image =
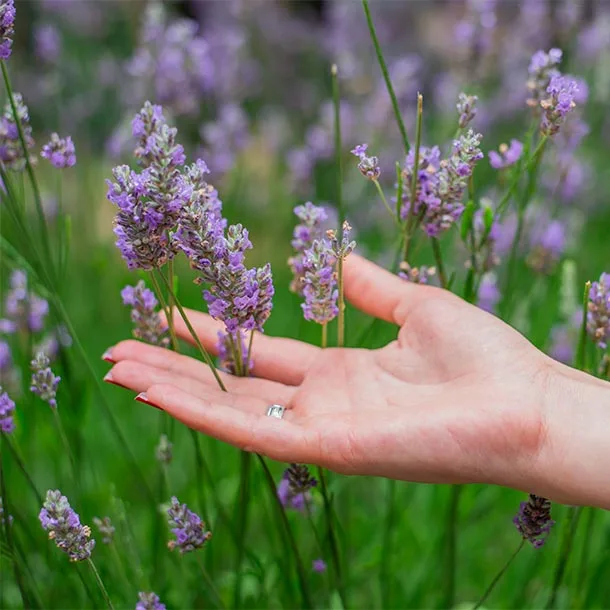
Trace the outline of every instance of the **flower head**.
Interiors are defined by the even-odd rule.
[[[322,559],[317,559],[312,562],[312,570],[317,573],[322,573],[326,572],[327,568],[327,566],[326,562]]]
[[[166,610],[166,606],[161,602],[159,596],[152,592],[141,592],[138,594],[139,600],[136,605],[135,610]]]
[[[337,316],[339,312],[337,304],[338,294],[336,273],[335,269],[336,257],[327,239],[313,240],[312,247],[304,252],[303,265],[304,272],[303,285],[303,294],[305,301],[302,305],[304,316],[306,320],[314,321],[320,324],[326,324]]]
[[[553,48],[547,53],[541,50],[537,51],[532,57],[530,63],[528,71],[529,75],[527,86],[530,96],[528,100],[528,105],[536,108],[546,96],[546,92],[550,82],[553,77],[559,75],[559,71],[556,66],[560,63],[563,55],[561,49]]]
[[[519,141],[515,139],[511,139],[510,145],[501,144],[499,148],[499,152],[491,151],[488,154],[490,165],[495,169],[503,169],[513,165],[518,161],[522,154],[523,150],[523,144]]]
[[[155,450],[155,455],[157,460],[162,464],[166,465],[170,464],[173,458],[173,445],[165,434],[162,434],[160,438],[159,442]]]
[[[551,518],[551,503],[549,500],[530,493],[528,501],[520,503],[518,514],[514,517],[513,522],[524,540],[528,541],[536,548],[543,546],[550,531],[555,522]]]
[[[420,284],[429,284],[431,279],[436,275],[436,268],[424,266],[416,267],[412,267],[404,260],[400,265],[399,277],[413,283]]]
[[[14,270],[10,277],[10,289],[7,294],[4,309],[6,318],[0,320],[0,330],[7,334],[20,332],[35,333],[43,330],[46,317],[49,311],[49,305],[47,301],[41,298],[28,288],[27,274],[20,270]]]
[[[169,518],[168,522],[171,528],[172,533],[176,539],[169,542],[168,546],[170,550],[178,549],[181,554],[196,550],[204,546],[211,536],[211,532],[205,530],[205,525],[199,516],[195,513],[187,508],[187,504],[180,504],[176,497],[172,497],[170,506],[167,512]]]
[[[17,123],[11,105],[8,101],[5,105],[3,114],[0,118],[0,161],[8,168],[14,171],[19,171],[23,170],[26,164],[26,160],[20,138]],[[29,123],[30,118],[28,108],[24,103],[21,94],[13,93],[13,99],[17,112],[17,116],[22,129],[27,149],[34,147],[34,141],[32,137],[32,129]]]
[[[283,506],[289,508],[302,511],[306,509],[306,503],[310,501],[310,490],[317,485],[317,480],[311,476],[309,469],[306,465],[292,463],[285,471],[277,489],[278,497]]]
[[[5,60],[10,57],[12,48],[14,31],[14,24],[16,13],[14,5],[14,0],[0,0],[0,60]]]
[[[75,146],[70,136],[61,139],[57,133],[53,133],[48,143],[44,145],[41,152],[41,156],[49,161],[56,168],[60,169],[74,166],[76,162]]]
[[[590,337],[600,348],[605,349],[607,346],[607,342],[610,337],[610,273],[602,273],[600,277],[599,281],[592,283],[589,293],[588,309],[587,316],[587,330]]]
[[[79,516],[71,507],[66,497],[58,490],[49,490],[39,516],[42,527],[49,532],[49,539],[54,540],[58,548],[67,554],[72,562],[81,561],[89,558],[95,545],[95,540],[90,539],[91,531],[89,527],[81,525]]]
[[[44,401],[48,403],[51,408],[56,409],[57,407],[56,394],[57,388],[61,379],[59,376],[55,376],[49,365],[50,363],[48,357],[41,351],[31,363],[32,375],[31,380],[30,391],[38,396]]]
[[[107,516],[102,518],[94,517],[93,520],[94,525],[97,527],[100,533],[103,536],[102,541],[105,544],[111,544],[113,541],[115,533],[115,528],[112,524],[110,518]]]
[[[475,95],[468,95],[462,92],[458,96],[457,108],[459,119],[458,125],[460,129],[464,129],[469,125],[476,115],[477,111],[476,106],[479,98]]]
[[[482,278],[479,289],[477,305],[482,309],[490,313],[494,313],[501,296],[497,283],[497,278],[494,272],[487,272]]]
[[[547,88],[548,97],[542,100],[540,104],[544,112],[541,125],[542,134],[553,135],[559,131],[567,116],[576,106],[576,98],[579,88],[577,81],[569,76],[559,75],[554,75]]]
[[[0,432],[7,434],[12,433],[15,427],[14,419],[15,403],[10,398],[7,393],[3,391],[2,387],[0,385]]]
[[[123,304],[132,308],[131,315],[131,319],[134,326],[133,331],[134,337],[153,345],[158,345],[163,347],[167,346],[169,341],[167,335],[167,326],[163,324],[157,310],[157,300],[153,292],[147,288],[143,280],[140,280],[136,286],[126,286],[121,292]]]
[[[358,168],[363,176],[371,180],[378,180],[381,172],[379,165],[379,159],[375,156],[370,157],[365,154],[368,147],[368,144],[362,144],[357,146],[350,152],[359,158]]]

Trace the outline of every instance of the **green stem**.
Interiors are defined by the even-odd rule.
[[[114,610],[112,602],[109,596],[101,578],[98,571],[95,566],[94,562],[89,558],[86,560],[89,564],[102,594],[109,610]]]
[[[160,274],[166,284],[169,293],[173,299],[175,304],[178,309],[181,316],[202,356],[210,368],[221,390],[226,392],[227,390],[209,354],[202,344],[198,336],[192,326],[180,302],[176,297],[166,277],[162,274]]]
[[[174,351],[179,351],[178,342],[175,331],[174,323],[173,304],[174,284],[175,280],[174,267],[174,263],[171,258],[168,262],[168,280],[169,284],[172,288],[168,305],[168,326]]]
[[[577,351],[575,358],[575,367],[580,370],[586,371],[587,362],[586,359],[587,331],[587,316],[590,288],[591,290],[591,282],[587,281],[585,285],[583,300],[583,311],[582,320]]]
[[[334,127],[336,174],[336,203],[339,214],[339,224],[342,237],[343,225],[345,218],[345,211],[342,193],[343,170],[342,155],[341,116],[340,118],[340,95],[338,75],[338,67],[334,63],[331,68],[332,86],[334,113]]]
[[[225,609],[226,607],[219,592],[214,584],[201,560],[200,556],[196,553],[197,562],[201,570],[203,578],[213,595],[216,599],[219,607]]]
[[[443,288],[447,289],[447,280],[444,268],[441,249],[440,244],[437,238],[433,237],[431,240],[432,247],[442,289]]]
[[[362,0],[363,7],[366,18],[369,31],[375,50],[378,62],[381,69],[387,90],[390,97],[396,121],[402,138],[405,154],[408,154],[410,147],[406,129],[401,114],[398,102],[390,77],[383,53],[378,39],[373,21],[370,12],[368,0]]]
[[[409,250],[409,244],[413,228],[413,219],[415,216],[414,210],[416,201],[419,176],[419,165],[421,142],[423,111],[423,96],[418,92],[417,101],[417,113],[416,136],[416,142],[414,154],[413,173],[410,188],[410,203],[406,222],[405,233],[404,260],[407,261]]]
[[[455,593],[457,554],[457,527],[459,500],[462,490],[462,485],[452,485],[450,500],[447,516],[446,535],[446,557],[444,579],[444,587],[445,597],[442,606],[446,608],[452,608],[455,604]]]
[[[203,493],[203,488],[204,486],[202,473],[203,457],[201,447],[200,447],[198,434],[194,429],[189,429],[193,445],[195,457],[196,473],[197,499],[199,507],[203,514],[207,515],[207,507]]]
[[[149,271],[149,275],[152,283],[166,317],[172,345],[172,349],[176,352],[179,352],[179,346],[175,331],[175,328],[173,322],[173,318],[160,286],[153,271]]]
[[[328,327],[327,323],[325,323],[321,325],[321,346],[322,348],[326,348],[328,343]]]
[[[57,408],[52,408],[53,413],[55,422],[61,441],[68,456],[73,470],[75,481],[77,481],[78,469],[67,437]]]
[[[519,545],[514,553],[510,557],[506,563],[498,573],[492,581],[488,587],[483,595],[473,608],[472,610],[476,610],[482,606],[494,589],[497,584],[503,576],[524,546],[525,542],[525,539],[522,539]]]
[[[245,544],[248,522],[250,499],[250,481],[251,457],[248,452],[241,451],[240,474],[240,481],[238,501],[237,528],[237,542],[238,540],[236,567],[235,568],[236,580],[232,608],[239,608],[241,603],[242,579],[243,574],[242,567],[244,556]]]
[[[393,535],[395,516],[395,500],[397,483],[394,479],[387,480],[388,486],[388,497],[386,503],[386,513],[383,537],[382,551],[379,574],[382,604],[382,608],[391,608],[391,576],[390,572],[391,560],[393,553]]]
[[[386,198],[382,188],[378,180],[376,179],[371,180],[375,186],[382,201],[385,207],[395,223],[396,223],[398,227],[402,229],[402,227],[394,211],[390,206]]]
[[[21,457],[16,447],[14,447],[6,435],[2,435],[4,442],[13,456],[16,463],[34,494],[39,505],[42,506],[44,500],[42,496],[39,492],[33,480],[29,474]]]
[[[346,307],[345,302],[344,279],[344,260],[342,255],[339,259],[337,264],[338,276],[337,280],[338,284],[338,316],[337,339],[337,347],[344,347],[345,343],[345,311]]]
[[[585,583],[587,572],[587,566],[591,544],[593,539],[592,535],[593,531],[594,523],[597,512],[594,508],[587,508],[587,518],[585,527],[583,547],[580,560],[580,564],[577,575],[577,588],[580,592],[580,603],[574,607],[581,608],[585,608]]]

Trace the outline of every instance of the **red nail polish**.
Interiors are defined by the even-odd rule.
[[[104,382],[109,383],[118,387],[120,387],[124,389],[131,389],[119,383],[113,379],[111,374],[110,372],[103,378]]]
[[[114,364],[117,362],[112,358],[111,354],[111,350],[106,350],[102,356],[102,359],[107,362]]]
[[[135,400],[144,404],[151,406],[160,410],[162,410],[160,407],[153,403],[149,401],[147,397],[145,392],[140,392],[135,398]]]

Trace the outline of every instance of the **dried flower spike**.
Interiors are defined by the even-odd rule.
[[[168,542],[168,548],[171,550],[178,549],[181,554],[194,551],[204,546],[211,536],[211,532],[205,530],[205,524],[197,514],[187,508],[187,504],[180,504],[176,497],[171,497],[171,505],[167,511],[169,524],[172,532],[176,539]]]
[[[0,0],[0,60],[5,60],[9,58],[11,54],[13,41],[14,29],[14,24],[16,13],[14,5],[14,0]]]
[[[535,548],[539,548],[543,546],[550,531],[555,522],[551,518],[551,503],[549,500],[530,493],[528,501],[521,503],[518,513],[513,520],[516,527],[524,539],[530,542]]]
[[[0,433],[9,434],[13,432],[15,428],[14,416],[15,404],[11,399],[7,393],[3,391],[2,387],[0,385]]]
[[[368,147],[368,144],[359,144],[350,152],[359,159],[358,168],[362,175],[372,181],[379,179],[381,171],[379,165],[379,161],[378,157],[374,156],[371,157],[367,156],[366,151]]]
[[[475,95],[468,95],[462,92],[458,95],[457,109],[459,116],[459,120],[458,125],[460,129],[464,129],[469,125],[476,115],[477,111],[476,106],[479,98]]]
[[[602,273],[600,277],[599,281],[592,283],[589,294],[588,310],[587,315],[587,331],[592,340],[602,349],[606,349],[608,340],[610,337],[610,273]]]
[[[55,376],[49,365],[50,362],[47,356],[42,352],[37,355],[35,359],[31,361],[32,376],[31,381],[30,391],[38,396],[44,401],[48,403],[51,408],[57,409],[56,393],[58,385],[61,379],[59,376]]]
[[[285,471],[277,489],[278,497],[283,506],[297,510],[302,511],[306,510],[306,505],[310,500],[310,490],[318,484],[317,480],[312,476],[307,465],[292,463]]]
[[[147,289],[144,281],[140,280],[136,286],[127,286],[121,291],[121,295],[124,305],[132,307],[131,318],[133,325],[133,336],[149,344],[164,347],[168,345],[169,340],[167,336],[167,326],[163,324],[157,310],[158,303],[154,294],[151,290]]]

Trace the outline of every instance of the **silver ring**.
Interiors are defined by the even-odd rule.
[[[274,404],[269,406],[267,410],[266,415],[270,417],[274,417],[278,419],[282,419],[284,415],[285,410],[286,410],[284,406],[278,404]]]

